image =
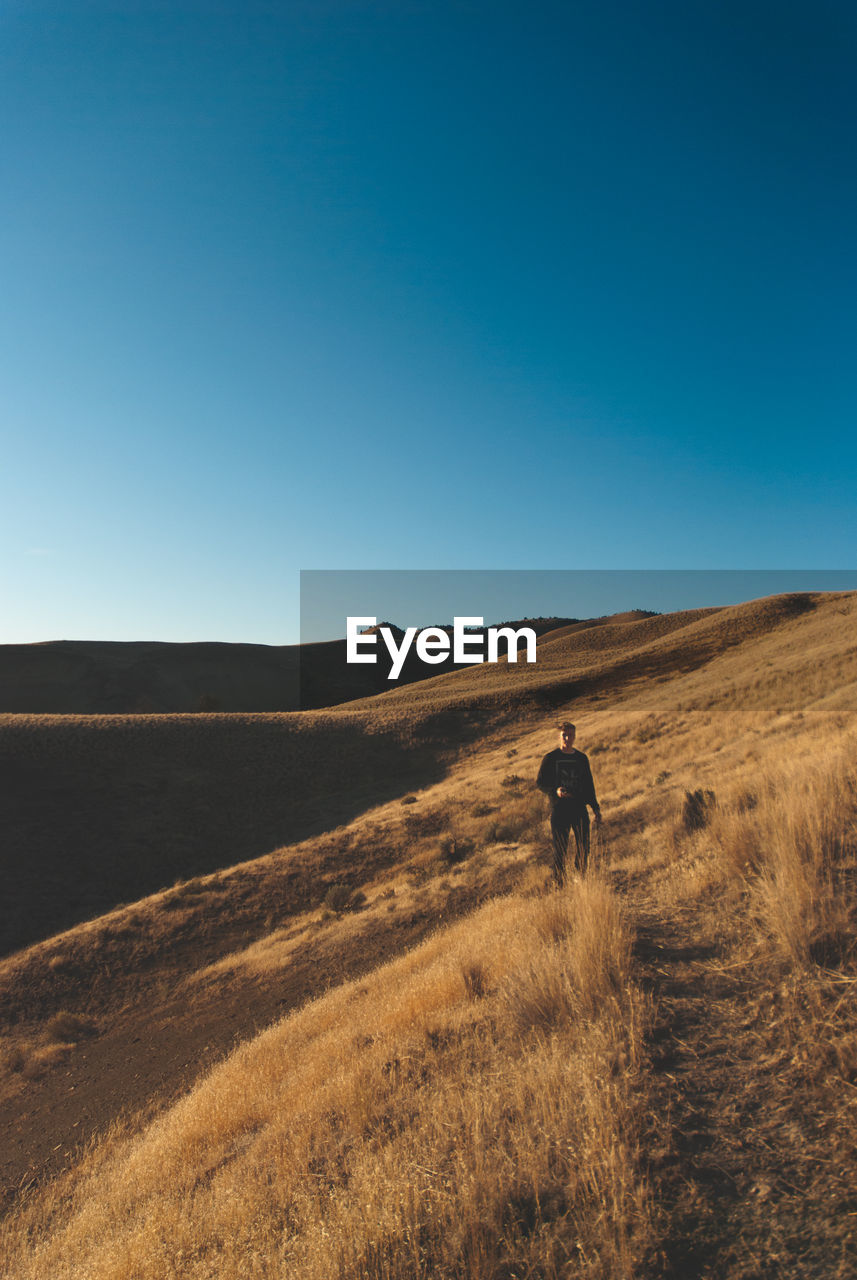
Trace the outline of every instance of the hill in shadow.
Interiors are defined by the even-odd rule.
[[[0,905],[0,953],[8,952],[184,878],[213,871],[347,821],[371,805],[438,778],[443,769],[433,750],[416,745],[407,750],[394,728],[377,731],[362,717],[317,718],[311,713],[278,716],[0,717],[0,790],[4,821],[2,868],[4,891]]]
[[[45,643],[0,645],[0,713],[89,715],[230,712],[280,712],[327,707],[388,690],[386,653],[377,664],[348,664],[343,640],[284,646],[224,643],[54,641]],[[456,669],[451,660],[437,666],[420,662],[412,648],[397,684],[405,684]],[[531,626],[538,635],[574,620],[543,618],[499,625]],[[393,628],[399,642],[404,632]]]

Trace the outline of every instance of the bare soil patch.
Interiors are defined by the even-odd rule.
[[[7,1209],[25,1193],[75,1163],[83,1145],[119,1118],[138,1127],[187,1091],[197,1079],[244,1040],[331,987],[364,974],[423,940],[438,924],[468,913],[489,895],[488,889],[456,887],[448,896],[442,913],[418,909],[367,924],[345,948],[334,935],[307,941],[296,958],[283,971],[247,977],[230,976],[196,989],[191,1003],[182,994],[157,1004],[142,994],[138,1003],[117,1013],[99,1035],[76,1046],[63,1061],[47,1069],[42,1078],[28,1082],[25,1092],[0,1102],[0,1130],[7,1136],[0,1151],[0,1194]],[[491,888],[492,894],[510,886],[501,876]],[[189,974],[198,966],[189,962]]]

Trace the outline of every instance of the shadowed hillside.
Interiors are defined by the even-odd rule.
[[[59,714],[154,714],[204,712],[277,712],[326,707],[388,690],[387,664],[347,664],[345,640],[287,646],[217,643],[112,642],[64,641],[0,646],[0,713]],[[412,646],[397,683],[406,684],[455,669],[451,659],[436,666],[420,662]],[[553,618],[500,624],[515,627],[527,624],[539,634],[574,620]],[[599,625],[601,618],[577,625]],[[399,642],[403,633],[394,627]],[[628,614],[625,619],[644,615]]]
[[[4,820],[3,865],[4,893],[0,913],[0,936],[4,953],[174,882],[226,866],[350,819],[372,803],[437,779],[442,769],[427,746],[405,750],[395,729],[375,731],[365,718],[294,713],[280,716],[0,717],[0,768]]]
[[[345,641],[304,647],[214,643],[194,643],[57,641],[38,644],[0,646],[0,712],[70,714],[153,714],[226,711],[253,712],[293,711],[300,708],[302,665],[307,685],[320,696],[329,691],[331,703],[377,691],[381,679],[372,668],[345,666]]]

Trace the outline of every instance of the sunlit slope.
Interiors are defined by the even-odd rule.
[[[577,715],[627,702],[665,711],[686,707],[798,707],[821,700],[833,708],[857,703],[857,648],[854,593],[776,597],[733,607],[562,629],[541,639],[537,664],[484,664],[323,712],[264,715],[0,717],[0,772],[5,792],[4,892],[0,928],[6,952],[181,879],[213,871],[349,820],[378,802],[441,777],[460,753],[515,726],[541,722],[558,707]]]
[[[304,924],[300,935],[281,928],[186,978],[185,1004],[244,976],[248,1004],[265,981],[285,983],[301,955],[326,931],[343,955],[361,951],[374,921],[392,935],[395,921],[420,901],[439,929],[421,949],[330,993],[247,1044],[138,1136],[108,1140],[61,1181],[20,1206],[20,1222],[10,1222],[7,1247],[21,1275],[116,1280],[133,1266],[141,1277],[349,1277],[504,1273],[651,1276],[666,1256],[670,1274],[696,1274],[687,1256],[709,1258],[713,1275],[748,1275],[754,1260],[781,1246],[781,1275],[828,1274],[848,1250],[857,1058],[853,1044],[855,799],[853,714],[816,708],[836,692],[832,686],[798,710],[695,709],[659,715],[643,686],[619,704],[578,715],[607,819],[598,880],[561,898],[538,896],[544,877],[544,802],[514,776],[531,779],[553,724],[519,725],[513,739],[479,744],[409,805],[382,805],[337,834],[345,864],[354,845],[388,842],[388,864],[366,868],[364,911]],[[453,890],[490,874],[505,859],[518,877],[464,924],[444,928]],[[714,805],[703,830],[682,823],[682,796],[694,788],[710,789]],[[442,864],[442,837],[471,840],[461,863]],[[713,697],[721,686],[716,666],[706,686]]]
[[[468,711],[492,719],[574,703],[582,707],[638,696],[649,687],[664,708],[684,705],[765,706],[786,697],[788,705],[799,706],[805,698],[824,696],[825,690],[841,702],[857,677],[857,644],[854,639],[857,599],[854,593],[807,593],[776,596],[725,608],[688,611],[622,622],[570,626],[547,634],[539,641],[537,662],[482,664],[417,685],[389,691],[378,698],[378,716],[390,721],[398,714],[424,719],[423,733],[435,726],[431,713],[458,707],[461,730],[468,732]],[[362,711],[366,700],[352,705]]]

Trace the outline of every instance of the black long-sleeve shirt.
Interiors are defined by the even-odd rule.
[[[582,810],[588,805],[597,813],[600,807],[597,800],[588,756],[576,749],[566,752],[558,748],[544,755],[535,785],[551,799],[552,806],[562,804]],[[557,790],[560,786],[566,788],[571,794],[566,797],[558,797]]]

